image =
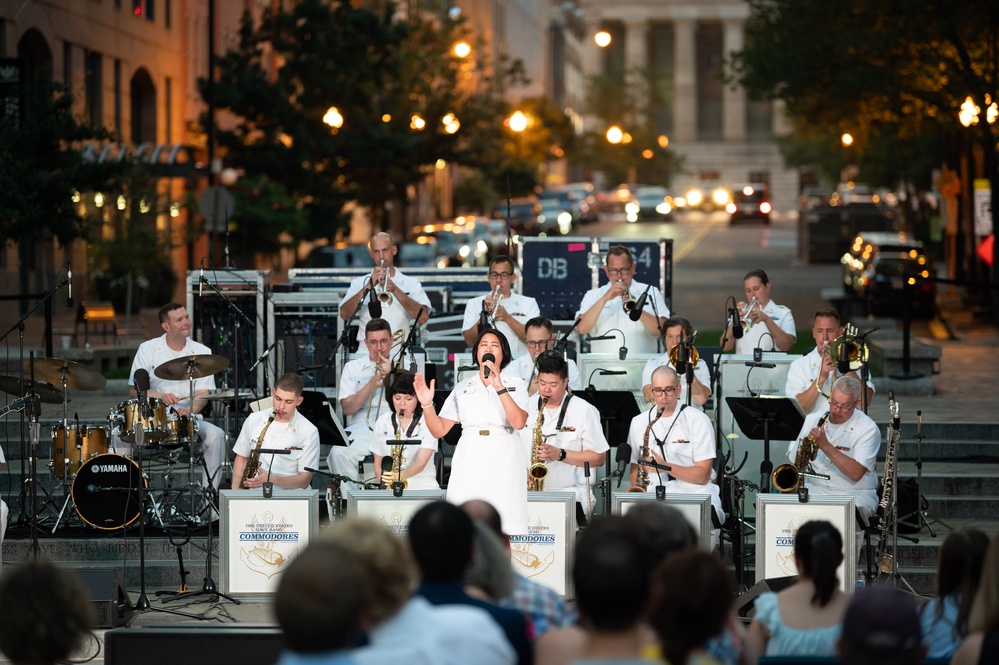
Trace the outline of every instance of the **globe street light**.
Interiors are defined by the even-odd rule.
[[[527,128],[529,120],[527,116],[522,112],[518,110],[511,115],[507,122],[507,123],[511,130],[518,133],[522,132]]]
[[[599,30],[594,36],[594,41],[598,47],[605,48],[611,44],[612,38],[609,32],[603,30]]]

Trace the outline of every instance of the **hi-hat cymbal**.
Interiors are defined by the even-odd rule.
[[[41,402],[53,404],[58,403],[62,403],[64,394],[62,390],[46,383],[35,383],[33,386],[30,381],[25,381],[25,394],[38,394]],[[21,385],[18,377],[12,376],[0,376],[0,390],[9,394],[21,396]],[[72,401],[67,396],[67,402]]]
[[[154,373],[157,377],[167,380],[187,380],[193,368],[193,378],[200,378],[213,375],[227,368],[230,363],[229,359],[221,355],[209,354],[187,356],[168,361],[155,368]]]
[[[210,394],[205,399],[212,400],[223,400],[232,399],[236,396],[231,388],[230,389]],[[254,392],[248,389],[244,389],[237,392],[240,399],[252,397]]]
[[[96,390],[104,388],[108,382],[100,372],[78,362],[57,358],[34,359],[34,370],[37,377],[53,385],[61,386],[65,377],[65,387],[76,390]],[[30,360],[25,362],[25,371],[31,371]]]

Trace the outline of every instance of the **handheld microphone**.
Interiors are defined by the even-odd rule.
[[[200,263],[199,286],[198,294],[200,299],[203,295],[203,286],[205,278],[204,277],[204,258],[202,258]]]
[[[847,374],[850,370],[849,352],[847,346],[847,338],[844,338],[844,340],[840,347],[840,351],[837,368],[840,374]]]
[[[744,333],[739,314],[737,308],[733,307],[729,309],[729,313],[732,323],[732,334],[735,339],[741,339]]]
[[[72,308],[73,304],[73,293],[72,289],[73,279],[71,263],[69,263],[67,273],[68,289],[67,304],[67,308]]]
[[[381,474],[391,473],[393,469],[393,457],[386,455],[381,458]]]
[[[496,359],[493,353],[488,353],[483,355],[482,362],[495,362]],[[489,379],[490,372],[490,368],[485,366],[484,371],[484,377]]]
[[[617,487],[620,488],[623,476],[627,466],[631,459],[632,451],[631,446],[626,443],[622,443],[617,447],[616,459],[618,466],[617,470],[618,480]]]

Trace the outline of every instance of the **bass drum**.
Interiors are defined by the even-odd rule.
[[[148,484],[136,463],[124,456],[115,454],[105,454],[97,456],[83,464],[73,482],[71,495],[77,513],[86,524],[101,530],[118,530],[130,525],[138,519],[141,513],[139,487],[147,488]]]

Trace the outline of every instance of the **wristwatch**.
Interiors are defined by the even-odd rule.
[[[565,449],[560,449],[560,451],[558,459],[560,461],[564,461],[566,457],[566,453],[567,454]]]

